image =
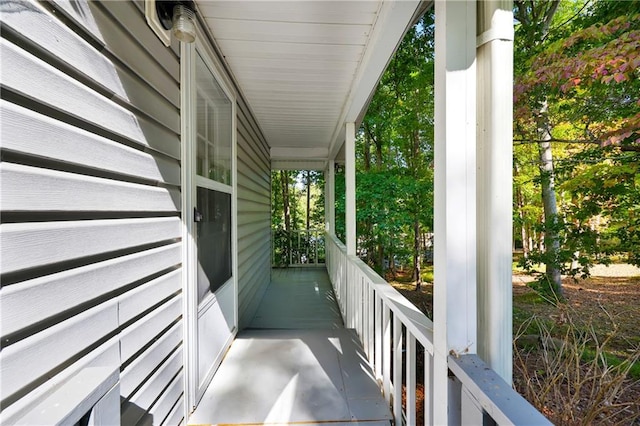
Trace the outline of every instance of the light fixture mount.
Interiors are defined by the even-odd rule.
[[[192,10],[195,11],[195,6],[194,1],[190,0],[155,0],[156,11],[157,15],[160,22],[165,30],[171,30],[173,26],[173,21],[174,7],[179,5],[183,5]]]
[[[156,0],[155,3],[157,18],[164,29],[173,31],[174,36],[180,41],[190,43],[195,40],[195,3],[191,0]]]

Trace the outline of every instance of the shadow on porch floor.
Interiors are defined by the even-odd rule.
[[[249,330],[242,331],[235,340],[196,410],[189,420],[189,424],[289,424],[293,423],[316,424],[353,424],[359,422],[390,425],[391,414],[369,367],[360,343],[354,331],[344,328],[325,269],[300,269],[296,270],[273,270],[271,284],[264,297]]]

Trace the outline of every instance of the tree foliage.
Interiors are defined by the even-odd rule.
[[[517,224],[528,228],[538,235],[557,231],[561,241],[560,250],[552,257],[541,243],[535,244],[525,264],[532,269],[537,262],[557,264],[565,274],[587,276],[591,264],[609,262],[612,255],[619,255],[637,265],[640,251],[637,214],[640,203],[638,180],[638,154],[640,150],[640,6],[639,1],[619,2],[602,0],[593,3],[561,2],[556,19],[548,23],[549,31],[543,36],[540,31],[522,30],[519,35],[537,37],[537,44],[521,37],[516,44],[515,121],[515,165],[521,169],[516,175],[514,194],[521,193],[521,199],[516,201],[518,207],[530,206],[527,212],[519,211]],[[559,205],[558,220],[550,226],[535,210],[538,204],[530,191],[545,179],[544,173],[532,177],[528,143],[540,143],[540,106],[543,101],[548,105],[546,112],[550,131],[547,140],[552,144],[555,163],[554,175]],[[550,2],[537,2],[541,7],[550,7]],[[528,232],[522,231],[524,241]]]
[[[514,106],[514,236],[525,252],[525,263],[533,272],[540,263],[554,266],[565,275],[586,276],[592,264],[609,262],[615,256],[640,265],[640,41],[640,1],[590,0],[575,1],[515,0],[514,14],[516,18]],[[381,80],[357,135],[357,219],[358,253],[379,272],[393,272],[398,265],[410,265],[419,284],[420,268],[430,250],[429,237],[433,228],[433,105],[434,75],[433,14],[427,14],[407,34]],[[336,234],[344,239],[344,176],[338,171],[336,178]],[[287,181],[290,197],[305,193],[295,182],[313,178],[309,175],[290,173],[273,175],[273,188],[283,188],[282,182]],[[307,220],[303,201],[290,203],[290,227],[300,227]],[[556,210],[552,220],[545,214],[541,194],[545,185],[554,192]],[[284,227],[284,211],[275,211],[274,225]],[[549,251],[549,234],[555,234],[559,245],[556,251]],[[551,168],[541,168],[542,153],[548,156]],[[274,193],[274,207],[285,196],[286,192]],[[310,221],[321,222],[317,214]]]
[[[420,284],[420,268],[425,252],[425,236],[432,231],[433,211],[433,15],[427,15],[409,30],[379,84],[357,136],[357,218],[358,250],[371,266],[382,272],[388,268],[393,275],[397,263],[404,265],[411,265],[415,281]],[[338,235],[343,229],[342,214],[336,214]],[[343,212],[343,201],[338,198],[338,213]],[[337,181],[339,186],[343,184],[342,177]]]
[[[273,253],[272,264],[280,266],[288,266],[290,261],[300,262],[301,248],[312,250],[317,243],[314,232],[306,232],[307,230],[318,231],[324,229],[324,174],[316,171],[280,170],[271,172],[271,221],[273,244]]]

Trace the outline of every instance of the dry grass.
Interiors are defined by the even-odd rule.
[[[595,328],[578,323],[579,313],[561,305],[560,310],[561,323],[533,317],[520,325],[520,329],[514,340],[514,373],[516,389],[537,408],[556,424],[569,425],[583,425],[600,424],[613,425],[632,424],[640,418],[637,388],[638,380],[631,378],[630,372],[640,358],[640,350],[636,350],[620,359],[610,355],[609,345],[619,330],[615,327],[605,338],[600,338]],[[537,330],[537,345],[531,345],[529,330]],[[523,337],[528,343],[524,348],[517,342]]]
[[[565,425],[640,425],[640,311],[640,276],[624,276],[628,271],[613,266],[606,269],[604,273],[586,280],[574,281],[567,278],[564,283],[566,303],[556,306],[547,303],[526,285],[530,277],[523,275],[514,275],[514,333],[520,341],[529,343],[514,347],[514,381],[518,391],[555,423]],[[400,275],[392,285],[430,318],[433,312],[432,283],[425,283],[419,292],[407,277]]]

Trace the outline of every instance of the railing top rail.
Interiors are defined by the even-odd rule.
[[[344,244],[333,235],[327,234],[326,239],[333,242],[343,253],[346,257],[358,267],[371,283],[374,289],[380,296],[391,310],[400,320],[411,334],[421,343],[427,352],[433,355],[433,323],[428,317],[387,282],[357,256],[347,256]]]
[[[508,384],[493,370],[476,355],[470,354],[458,356],[449,356],[448,367],[476,399],[489,416],[499,425],[534,425],[538,426],[551,425],[553,424],[537,410]]]
[[[274,231],[279,231],[291,233],[307,233],[311,232],[316,233],[320,233],[324,234],[325,232],[326,231],[322,228],[314,228],[294,229],[290,229],[289,231],[285,231],[287,230],[283,228],[273,228],[272,226],[271,230]]]

